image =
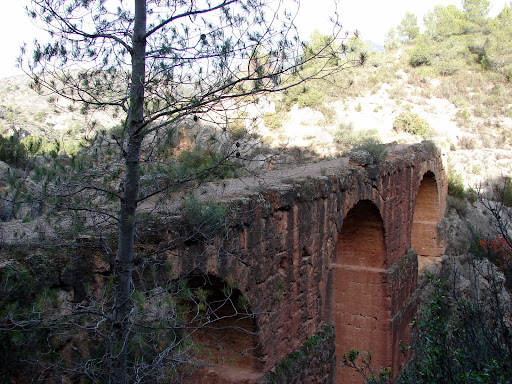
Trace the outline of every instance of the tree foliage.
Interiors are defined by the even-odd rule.
[[[416,67],[424,66],[431,67],[439,74],[444,76],[453,74],[465,67],[489,70],[501,73],[510,80],[512,39],[511,12],[509,6],[505,6],[499,15],[492,19],[488,17],[490,2],[486,0],[463,0],[460,9],[453,5],[444,6],[438,5],[424,17],[425,32],[414,34],[414,43],[411,48],[409,62],[411,66]],[[413,17],[409,14],[397,28],[402,38],[402,42],[411,41],[408,31],[410,26],[415,25]]]
[[[414,325],[414,340],[412,348],[413,353],[411,359],[400,373],[397,382],[402,383],[508,383],[512,372],[510,326],[506,319],[510,310],[508,303],[501,298],[500,290],[504,288],[495,270],[479,260],[474,260],[472,266],[475,280],[471,283],[475,284],[476,297],[462,297],[453,287],[458,276],[451,276],[455,281],[446,281],[438,280],[433,282],[433,290],[431,298],[422,309],[417,321]]]
[[[398,35],[402,38],[402,42],[403,42],[415,39],[419,34],[420,30],[417,24],[417,18],[413,13],[407,12],[404,17],[400,24],[397,28]]]
[[[479,24],[485,22],[484,18],[488,15],[490,8],[490,0],[463,0],[462,3],[463,9],[466,15],[468,21]]]
[[[439,41],[454,35],[460,35],[465,33],[465,20],[463,12],[461,11],[454,5],[443,6],[437,5],[434,10],[428,13],[424,18],[424,22],[427,35],[435,40]]]
[[[28,154],[25,146],[21,143],[18,132],[15,132],[12,136],[6,137],[0,135],[0,160],[8,164],[15,166],[20,166],[26,162]]]

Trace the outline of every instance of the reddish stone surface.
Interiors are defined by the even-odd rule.
[[[428,172],[424,176],[421,182],[416,199],[413,221],[412,234],[412,248],[417,251],[420,271],[429,263],[442,256],[444,249],[444,243],[442,238],[438,235],[437,226],[442,217],[442,212],[440,210],[440,203],[439,194],[435,177],[432,172]]]
[[[386,257],[383,224],[378,211],[374,204],[367,200],[363,200],[350,210],[344,220],[342,229],[338,242],[335,259],[331,266],[333,277],[333,298],[334,302],[332,310],[333,321],[336,332],[336,355],[339,362],[342,358],[345,351],[352,349],[372,352],[375,357],[374,362],[376,366],[391,366],[390,336],[391,298],[386,271],[383,269]],[[338,363],[337,375],[338,382],[351,383],[359,383],[361,379],[357,372],[341,368]]]
[[[205,367],[188,378],[190,384],[245,383],[265,384],[265,377],[272,375],[282,383],[355,383],[361,380],[351,372],[336,368],[343,353],[349,349],[372,350],[372,365],[389,367],[396,373],[405,359],[399,347],[409,339],[409,324],[416,312],[418,259],[410,247],[418,251],[420,264],[440,256],[444,250],[443,240],[437,233],[437,224],[444,214],[447,186],[441,155],[424,145],[416,145],[397,153],[392,153],[384,163],[363,167],[348,164],[343,160],[314,164],[296,170],[296,176],[272,182],[271,186],[254,190],[246,189],[230,197],[217,192],[228,204],[227,224],[219,237],[207,242],[191,239],[180,216],[165,216],[148,235],[140,234],[136,246],[140,253],[164,254],[173,267],[173,276],[161,276],[165,280],[191,275],[212,277],[208,281],[228,282],[238,295],[248,299],[250,317],[237,315],[238,308],[224,308],[218,312],[224,319],[194,334],[193,339],[204,348],[202,355]],[[84,239],[79,245],[81,255],[76,266],[59,277],[75,300],[80,300],[89,286],[101,293],[105,273],[109,273],[110,265],[102,259],[100,251],[92,251]],[[319,348],[311,348],[308,343],[328,323],[335,327]],[[284,364],[297,350],[306,350],[293,365]],[[212,284],[207,288],[214,293],[222,290],[222,284]],[[144,283],[135,270],[134,280],[135,285]],[[276,368],[287,366],[286,374],[278,374]],[[280,173],[270,173],[264,177],[270,180]]]
[[[255,319],[256,335],[248,342],[259,346],[259,366],[246,367],[256,375],[268,372],[299,347],[325,324],[333,324],[336,332],[335,342],[337,359],[348,348],[371,349],[375,364],[390,367],[396,373],[404,359],[398,347],[401,341],[408,339],[408,325],[416,311],[415,295],[417,276],[417,260],[415,256],[404,256],[411,247],[417,247],[422,257],[436,256],[443,251],[442,239],[438,239],[435,226],[444,213],[447,185],[441,155],[418,144],[400,153],[394,153],[382,164],[363,167],[340,164],[338,168],[330,166],[324,177],[320,173],[323,164],[315,164],[318,174],[295,179],[230,200],[230,210],[234,216],[229,232],[216,242],[203,248],[199,245],[178,247],[169,252],[169,259],[174,263],[176,274],[196,269],[236,282],[236,287],[249,300]],[[338,372],[335,383],[355,383],[350,374]],[[241,346],[248,341],[238,340]],[[222,367],[214,367],[217,373]]]

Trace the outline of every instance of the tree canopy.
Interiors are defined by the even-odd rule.
[[[411,41],[411,36],[415,36],[410,51],[410,64],[415,67],[422,66],[432,67],[438,73],[442,75],[449,75],[455,73],[465,66],[498,72],[503,74],[507,78],[511,77],[511,64],[510,53],[512,46],[511,8],[506,5],[496,18],[488,18],[490,2],[486,0],[462,0],[460,9],[453,5],[444,6],[438,5],[424,17],[425,33],[410,33],[406,31],[415,31],[414,15],[408,13],[397,29],[404,42]]]
[[[413,13],[407,12],[404,17],[401,23],[397,28],[398,35],[402,38],[402,41],[412,40],[416,38],[419,34],[420,30],[417,24],[417,18]]]

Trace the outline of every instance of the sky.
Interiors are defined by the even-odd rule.
[[[352,32],[357,29],[364,40],[371,40],[379,44],[383,45],[386,33],[401,22],[406,12],[410,12],[418,16],[418,21],[422,20],[424,15],[434,8],[436,4],[445,5],[454,4],[461,8],[462,0],[338,0],[338,11],[343,28]],[[24,12],[24,7],[28,4],[29,0],[3,0],[2,9],[0,16],[0,48],[2,53],[0,57],[0,78],[22,74],[15,66],[20,47],[24,42],[31,43],[35,37],[41,34]],[[325,34],[331,32],[324,27],[329,25],[330,17],[334,15],[334,0],[301,0],[301,5],[296,21],[303,38],[306,40],[315,29]],[[510,0],[491,0],[491,16],[497,15]]]

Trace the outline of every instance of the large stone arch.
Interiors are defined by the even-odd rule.
[[[255,315],[251,311],[249,303],[239,290],[222,279],[212,275],[196,275],[187,278],[187,287],[196,293],[193,302],[183,303],[185,305],[189,304],[189,310],[186,315],[192,323],[192,330],[191,337],[193,344],[199,348],[197,356],[205,367],[187,379],[187,383],[200,384],[252,382],[262,376],[261,348],[258,339],[259,333]],[[199,304],[197,296],[205,298]],[[197,294],[198,290],[202,290],[203,294]],[[194,329],[197,324],[198,329]]]
[[[416,196],[414,208],[413,222],[411,231],[411,247],[417,252],[419,269],[421,271],[425,266],[434,261],[443,254],[444,250],[443,242],[441,237],[438,233],[437,226],[442,218],[441,205],[438,186],[434,172],[428,171],[423,176]]]
[[[332,265],[332,317],[336,334],[335,345],[338,369],[336,382],[346,384],[359,383],[360,379],[355,372],[348,369],[341,369],[340,362],[344,352],[350,349],[358,349],[362,351],[370,350],[375,358],[374,365],[390,366],[391,362],[390,346],[391,342],[391,302],[387,272],[385,268],[387,255],[386,250],[384,225],[379,211],[373,202],[366,200],[361,200],[346,214],[337,244],[335,257]]]

